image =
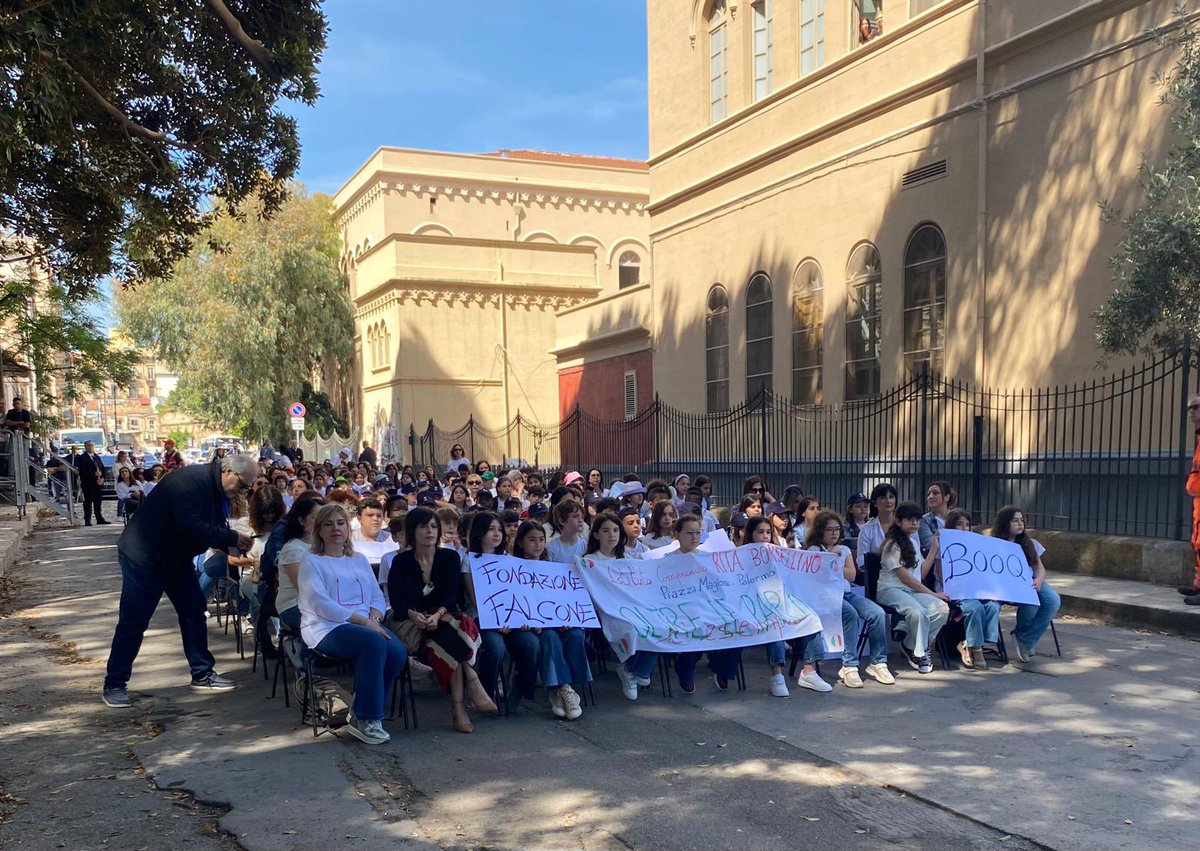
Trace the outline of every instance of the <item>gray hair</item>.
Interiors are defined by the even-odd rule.
[[[246,481],[252,481],[258,476],[258,462],[251,454],[239,454],[237,455],[228,455],[220,459],[220,468],[222,472],[228,471],[233,472]]]

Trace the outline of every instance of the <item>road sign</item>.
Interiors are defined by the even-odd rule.
[[[305,427],[305,418],[302,416],[293,416],[291,419],[291,426],[293,431],[304,431]]]
[[[288,414],[293,418],[298,418],[303,419],[306,414],[306,406],[300,402],[292,402],[288,408]]]

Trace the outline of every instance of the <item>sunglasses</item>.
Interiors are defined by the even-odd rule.
[[[749,492],[761,493],[765,492],[765,488],[760,486],[761,487],[752,487]]]

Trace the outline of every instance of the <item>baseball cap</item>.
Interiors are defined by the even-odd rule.
[[[547,514],[549,510],[547,505],[541,502],[537,502],[530,505],[528,512],[528,517],[541,516]]]
[[[740,511],[733,511],[730,516],[730,525],[735,528],[745,528],[748,523],[749,518],[748,515]]]
[[[417,504],[423,506],[427,506],[436,504],[437,500],[436,496],[432,493],[427,491],[420,494],[417,499]]]
[[[495,475],[489,470],[481,474],[481,479],[486,482],[494,481]]]
[[[860,502],[868,502],[869,500],[866,494],[862,492],[856,492],[849,497],[847,501],[847,506],[851,506]]]
[[[789,512],[785,504],[779,501],[776,501],[769,503],[763,507],[763,514],[766,516],[785,514],[789,513]]]

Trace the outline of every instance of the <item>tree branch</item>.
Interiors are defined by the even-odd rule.
[[[271,53],[260,40],[255,39],[248,34],[239,20],[228,7],[223,0],[207,0],[208,4],[235,40],[268,75],[275,79],[279,76]]]

